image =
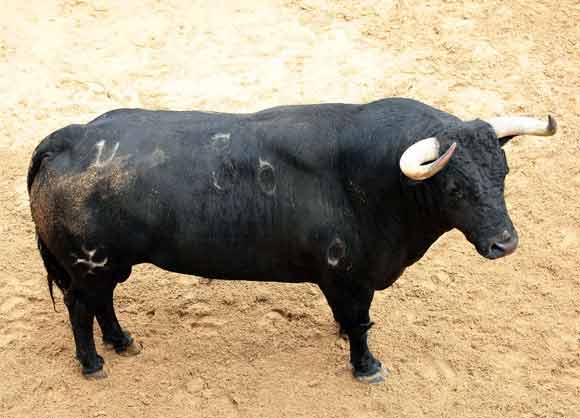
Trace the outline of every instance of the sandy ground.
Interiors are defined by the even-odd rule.
[[[568,0],[462,2],[453,0],[409,1],[283,0],[211,1],[0,1],[0,395],[1,418],[156,417],[466,417],[580,418],[580,165],[580,2]],[[40,259],[36,251],[25,186],[25,174],[33,147],[48,133],[71,122],[86,122],[102,112],[119,107],[252,111],[275,105],[334,101],[363,102],[389,96],[405,96],[423,100],[466,119],[507,114],[556,115],[561,129],[554,138],[522,137],[505,147],[511,166],[506,199],[521,239],[517,254],[495,262],[483,260],[458,232],[448,234],[391,289],[377,294],[373,307],[372,349],[393,372],[384,385],[369,386],[354,382],[347,367],[347,347],[338,340],[328,307],[315,286],[203,281],[141,265],[117,293],[118,310],[125,326],[145,344],[139,357],[122,358],[98,346],[111,377],[100,382],[85,382],[73,358],[73,342],[61,299],[53,312]]]

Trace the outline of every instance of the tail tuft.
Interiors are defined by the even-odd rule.
[[[55,257],[49,250],[41,239],[41,238],[37,236],[37,242],[38,248],[44,263],[45,268],[47,272],[47,279],[49,291],[54,310],[56,311],[56,307],[53,292],[53,285],[55,282],[57,286],[63,292],[70,287],[71,281],[70,277],[61,265],[60,265]]]

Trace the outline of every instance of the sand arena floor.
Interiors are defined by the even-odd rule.
[[[187,1],[0,1],[0,10],[0,310],[0,416],[4,418],[155,417],[282,417],[297,418],[451,417],[580,418],[580,99],[580,4],[576,1],[386,1],[307,0]],[[36,250],[25,185],[25,175],[33,147],[48,133],[71,122],[85,122],[112,108],[198,109],[247,112],[282,104],[368,101],[391,95],[417,98],[467,119],[505,114],[555,115],[561,131],[553,138],[527,137],[513,141],[505,148],[512,169],[507,182],[507,203],[520,236],[520,248],[514,256],[494,262],[482,259],[457,231],[444,236],[394,287],[376,295],[372,312],[376,324],[370,342],[374,352],[392,372],[385,385],[365,386],[353,380],[347,367],[347,347],[337,339],[330,312],[319,290],[311,285],[260,284],[241,282],[206,282],[141,265],[117,292],[116,300],[122,323],[145,344],[139,357],[122,358],[97,346],[106,361],[110,378],[96,382],[84,381],[73,358],[73,344],[62,300],[53,312],[41,262]]]

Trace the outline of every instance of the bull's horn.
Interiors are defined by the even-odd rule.
[[[432,177],[446,166],[457,147],[455,141],[444,154],[439,157],[440,148],[440,144],[436,137],[431,137],[419,141],[407,148],[400,158],[399,165],[402,172],[411,179],[416,180],[423,180]],[[422,164],[429,161],[434,162],[424,165]]]
[[[498,117],[489,119],[488,122],[493,128],[498,138],[520,135],[529,135],[550,136],[555,134],[557,130],[557,125],[556,121],[552,116],[548,116],[548,122],[529,117]]]

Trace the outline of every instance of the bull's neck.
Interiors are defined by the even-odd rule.
[[[399,167],[399,160],[404,151],[415,142],[423,137],[436,134],[437,129],[441,129],[441,123],[434,121],[433,126],[420,129],[413,122],[402,119],[390,124],[382,121],[376,125],[356,125],[356,129],[345,129],[341,136],[341,148],[342,154],[340,171],[349,193],[352,206],[364,226],[371,245],[381,246],[383,253],[397,254],[398,262],[405,265],[411,264],[423,255],[432,244],[443,234],[451,229],[444,220],[439,210],[437,193],[431,180],[414,183],[403,175]]]
[[[412,183],[402,178],[401,183],[402,195],[406,210],[402,227],[405,235],[408,239],[407,249],[409,260],[408,264],[411,264],[419,259],[438,238],[451,229],[439,210],[436,193],[432,188],[429,182],[422,182]]]
[[[360,215],[358,219],[369,219],[368,233],[373,236],[372,243],[383,248],[384,253],[398,254],[397,261],[406,266],[411,264],[421,257],[439,237],[450,229],[444,220],[438,208],[437,196],[429,180],[422,182],[412,182],[401,173],[399,166],[400,155],[412,143],[404,138],[392,139],[388,146],[381,145],[376,149],[372,146],[367,147],[364,158],[369,163],[365,166],[357,167],[348,167],[349,181],[355,183],[355,191],[367,197],[364,205],[358,204],[357,193],[351,192],[351,201],[355,202],[356,210]]]

